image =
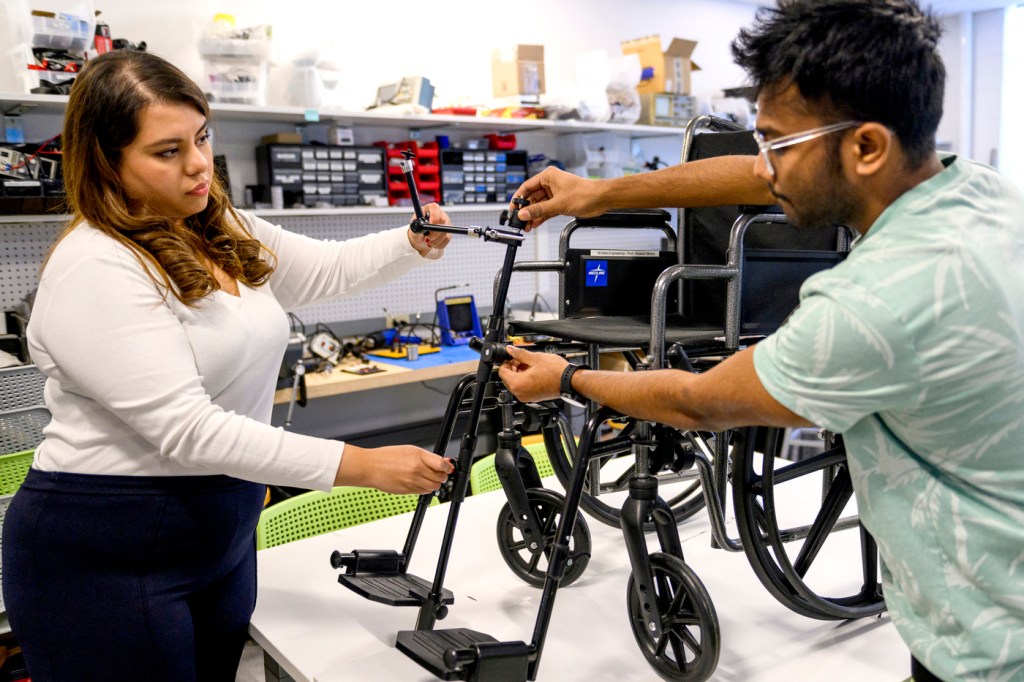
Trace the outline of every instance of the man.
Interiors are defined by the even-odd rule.
[[[699,376],[673,370],[619,374],[581,369],[568,376],[573,391],[634,416],[687,429],[714,430],[750,424],[785,426],[820,425],[844,434],[861,520],[877,539],[884,562],[883,590],[894,623],[911,650],[914,680],[1024,680],[1024,266],[1024,201],[1018,189],[987,167],[935,151],[935,132],[940,119],[945,72],[937,50],[939,24],[912,0],[781,0],[777,9],[760,9],[754,28],[741,31],[732,50],[758,89],[758,156],[704,160],[643,175],[604,181],[586,181],[551,169],[527,181],[518,192],[532,203],[519,214],[533,228],[554,214],[593,215],[612,207],[770,203],[769,192],[797,226],[808,229],[845,222],[862,235],[844,263],[805,282],[799,307],[777,333]],[[502,366],[500,376],[520,400],[556,399],[566,364],[560,357],[510,348],[513,359]]]

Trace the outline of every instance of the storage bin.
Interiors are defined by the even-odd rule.
[[[54,17],[32,16],[31,36],[30,41],[33,47],[63,50],[85,51],[90,47],[93,36],[93,24],[87,20],[71,14],[59,14]]]
[[[269,59],[270,53],[270,40],[265,38],[239,39],[232,39],[204,36],[199,39],[198,48],[200,55],[206,59],[221,59],[225,58],[238,59],[245,59],[251,61],[265,61]]]
[[[206,85],[204,89],[210,101],[217,102],[262,105],[266,103],[267,62],[251,63],[229,60],[204,60],[204,68]]]

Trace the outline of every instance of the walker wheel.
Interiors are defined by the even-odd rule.
[[[517,576],[532,586],[542,587],[545,581],[551,549],[555,541],[563,505],[563,497],[559,494],[548,490],[535,488],[526,490],[528,500],[536,515],[542,534],[543,550],[538,552],[531,551],[530,543],[534,540],[525,538],[517,525],[510,506],[507,502],[499,513],[496,530],[499,550],[506,563]],[[564,575],[559,586],[569,586],[584,573],[591,554],[591,542],[589,529],[582,515],[578,514],[570,536],[569,557]]]

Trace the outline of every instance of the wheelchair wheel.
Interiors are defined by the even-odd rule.
[[[657,673],[666,680],[701,682],[710,678],[717,666],[720,650],[720,635],[718,619],[712,602],[703,584],[690,567],[677,557],[659,552],[649,556],[654,579],[655,595],[639,595],[633,576],[629,580],[627,590],[627,605],[633,633],[644,656]],[[662,636],[656,640],[648,628],[648,620],[643,604],[653,598],[656,602],[661,616]]]
[[[628,495],[629,481],[636,471],[635,461],[630,451],[630,436],[633,423],[628,421],[621,434],[614,439],[593,444],[600,449],[601,454],[589,458],[589,469],[580,505],[583,510],[598,521],[613,527],[620,527],[621,508]],[[695,514],[706,505],[700,483],[691,470],[678,473],[668,470],[652,472],[659,479],[660,493],[672,510],[676,525]],[[565,438],[553,444],[547,436],[545,441],[556,477],[563,486],[568,488],[573,463],[579,452],[576,447],[572,453],[566,448]],[[644,523],[644,531],[649,532],[654,530],[653,520]]]
[[[738,528],[744,550],[757,576],[773,596],[790,609],[808,617],[826,620],[850,619],[876,615],[884,610],[880,581],[880,569],[876,543],[852,513],[842,516],[853,491],[844,448],[840,445],[808,459],[790,463],[778,457],[779,429],[769,429],[763,456],[754,450],[755,429],[749,429],[736,443],[733,477],[733,495]]]
[[[530,552],[529,542],[523,535],[517,524],[510,506],[507,502],[499,513],[496,530],[499,550],[502,557],[513,573],[532,586],[542,587],[545,581],[551,547],[555,541],[563,506],[563,497],[557,493],[542,489],[527,489],[528,500],[537,515],[543,538],[544,550],[539,553]],[[583,516],[578,514],[571,537],[566,570],[559,586],[568,586],[578,579],[585,571],[591,555],[591,542],[589,529]]]

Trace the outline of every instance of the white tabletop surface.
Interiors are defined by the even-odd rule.
[[[338,573],[328,562],[332,550],[401,549],[408,531],[410,515],[402,515],[258,552],[258,601],[250,628],[253,638],[299,682],[394,680],[424,682],[437,679],[394,647],[398,630],[413,630],[418,610],[386,606],[362,598],[336,582]],[[843,622],[813,620],[794,613],[775,600],[759,582],[744,555],[711,548],[707,511],[702,511],[679,527],[686,559],[704,583],[717,610],[721,631],[721,655],[713,680],[753,682],[824,680],[831,682],[900,681],[909,676],[909,654],[887,616]],[[584,575],[574,585],[559,589],[539,668],[537,680],[642,681],[660,680],[639,650],[628,622],[626,596],[629,567],[621,531],[588,518],[594,553]],[[541,590],[526,585],[507,568],[496,547],[495,524],[505,499],[501,490],[468,498],[462,507],[445,585],[456,594],[447,619],[437,622],[436,629],[468,627],[502,640],[531,641]],[[428,511],[409,572],[431,581],[449,505],[443,504]],[[841,559],[821,559],[824,569],[856,579],[856,549]],[[843,532],[839,544],[855,542],[856,532]],[[658,548],[654,535],[647,536],[652,552]]]

